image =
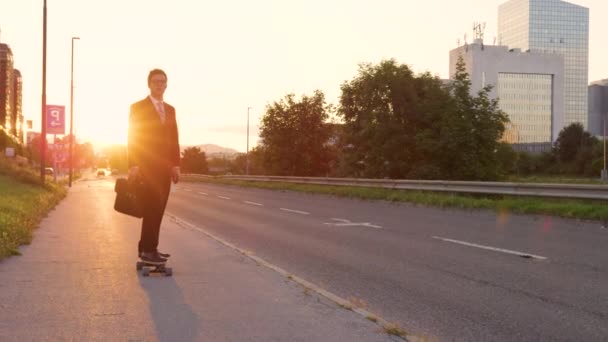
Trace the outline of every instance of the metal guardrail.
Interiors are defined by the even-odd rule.
[[[494,194],[520,196],[550,197],[578,199],[608,200],[608,185],[553,184],[535,183],[491,182],[457,181],[423,180],[400,180],[378,179],[336,178],[312,177],[257,176],[216,176],[185,174],[184,176],[195,178],[210,178],[265,182],[275,182],[322,185],[366,187],[391,189],[465,193]]]

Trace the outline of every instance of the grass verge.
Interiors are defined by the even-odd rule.
[[[30,169],[10,165],[0,160],[0,260],[12,255],[19,255],[18,246],[31,243],[33,229],[37,227],[42,218],[66,196],[67,192],[64,186],[54,183],[48,178],[44,185],[41,185],[35,171]]]
[[[598,178],[580,177],[571,176],[571,177],[564,176],[546,175],[533,175],[531,176],[511,176],[506,179],[507,182],[528,183],[536,183],[559,184],[578,184],[601,185],[608,185],[608,183]]]
[[[276,190],[285,190],[309,193],[315,193],[343,197],[371,200],[382,200],[396,202],[404,202],[418,204],[432,207],[466,209],[483,209],[492,210],[502,213],[533,214],[554,216],[579,219],[608,221],[608,206],[606,201],[562,199],[557,198],[523,197],[516,196],[464,194],[398,190],[341,186],[332,186],[270,182],[259,182],[209,178],[210,179],[190,179],[186,177],[185,180],[189,181],[242,186]]]

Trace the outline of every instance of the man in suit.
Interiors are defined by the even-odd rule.
[[[150,90],[150,95],[144,99],[131,105],[129,121],[128,151],[129,177],[141,183],[138,197],[141,201],[143,212],[143,217],[138,252],[142,261],[154,264],[161,264],[167,261],[169,254],[159,253],[158,248],[160,227],[170,191],[171,181],[177,184],[180,174],[180,153],[175,108],[164,102],[163,96],[167,86],[167,77],[164,71],[159,69],[153,69],[148,76],[148,86]]]

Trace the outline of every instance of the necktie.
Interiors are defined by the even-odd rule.
[[[165,124],[165,119],[164,104],[161,102],[159,102],[158,105],[158,110],[160,117],[161,123]]]

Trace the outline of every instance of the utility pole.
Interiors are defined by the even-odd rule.
[[[71,42],[71,77],[70,100],[70,134],[69,157],[69,188],[72,184],[73,170],[73,143],[74,139],[73,130],[73,97],[74,83],[73,79],[74,69],[74,40],[79,40],[79,37],[72,37]]]
[[[46,61],[47,39],[47,2],[48,1],[44,0],[43,11],[43,57],[42,68],[43,72],[42,77],[42,93],[41,126],[41,157],[40,174],[42,185],[45,181],[45,165],[46,143]]]
[[[253,107],[248,107],[247,110],[247,139],[246,166],[246,175],[249,175],[249,167],[250,163],[249,156],[249,117],[250,109]]]

